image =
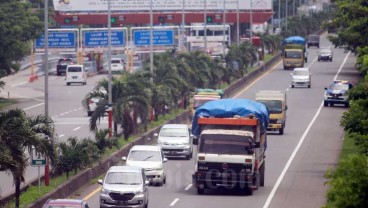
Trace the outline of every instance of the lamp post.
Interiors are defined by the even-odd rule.
[[[207,0],[204,0],[204,43],[205,53],[207,53],[207,5],[206,7],[207,3]]]
[[[152,0],[150,0],[150,74],[151,76],[150,81],[153,82],[153,5]]]
[[[225,27],[226,21],[226,17],[225,4],[225,0],[223,0],[223,56],[225,59],[226,43],[226,25]]]
[[[286,4],[285,9],[286,7],[285,12],[285,18],[286,32],[288,29],[288,0],[285,0],[285,6]]]
[[[278,21],[279,19],[278,26],[278,27],[281,32],[281,18],[280,20],[281,16],[280,14],[281,12],[281,0],[279,0],[278,3]]]
[[[236,13],[237,29],[237,37],[236,35],[237,41],[237,46],[239,46],[240,42],[240,32],[239,17],[239,0],[237,0],[237,8]]]
[[[108,122],[109,134],[110,144],[109,148],[112,148],[111,142],[112,138],[112,83],[111,62],[111,0],[108,0]]]
[[[250,42],[252,46],[253,44],[253,39],[252,41],[253,35],[252,29],[253,23],[253,14],[252,9],[253,11],[252,4],[252,0],[250,0]]]
[[[45,0],[44,3],[45,8],[44,9],[44,45],[45,49],[44,62],[44,72],[45,76],[44,89],[45,111],[45,114],[46,118],[49,114],[48,109],[49,108],[48,103],[48,0]],[[49,177],[50,173],[49,166],[49,158],[46,157],[46,163],[45,167],[44,180],[45,186],[49,186]]]
[[[181,36],[181,41],[182,39],[181,44],[182,44],[181,49],[182,51],[184,48],[184,42],[185,26],[185,12],[184,14],[185,10],[185,0],[182,0],[182,21]]]

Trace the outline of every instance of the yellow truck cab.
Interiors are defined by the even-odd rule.
[[[287,108],[286,97],[286,92],[284,91],[256,91],[255,96],[256,101],[265,104],[269,112],[269,123],[267,129],[269,131],[278,131],[280,135],[283,135],[286,121],[286,112]]]
[[[223,98],[224,93],[223,90],[205,89],[196,89],[196,91],[191,100],[190,101],[190,107],[189,105],[190,111],[190,119],[192,119],[196,109],[201,106],[210,101],[217,100]]]
[[[283,45],[283,50],[282,54],[283,58],[283,62],[284,70],[291,69],[298,67],[304,67],[304,63],[307,62],[307,55],[305,43],[305,39],[301,37],[297,36],[292,36],[285,39],[284,38]]]

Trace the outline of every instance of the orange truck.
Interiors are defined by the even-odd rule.
[[[264,186],[265,168],[265,153],[267,146],[266,132],[269,118],[267,109],[265,105],[255,101],[243,99],[221,99],[206,104],[197,109],[192,124],[193,143],[198,146],[194,174],[192,175],[193,185],[197,190],[197,194],[204,194],[206,189],[214,189],[220,187],[239,189],[250,195],[261,186]]]

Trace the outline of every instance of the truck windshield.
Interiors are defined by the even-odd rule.
[[[267,109],[268,109],[269,113],[275,114],[278,113],[282,113],[282,102],[279,100],[259,100],[257,101],[265,105],[266,105]]]
[[[251,137],[247,136],[228,135],[214,134],[203,134],[205,135],[201,135],[199,149],[200,154],[201,153],[218,154],[228,154],[245,155],[250,154],[251,146],[250,141]]]
[[[300,59],[303,57],[303,53],[300,51],[285,51],[285,58],[289,58]]]

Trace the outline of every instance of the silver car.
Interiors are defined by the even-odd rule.
[[[291,74],[290,72],[290,74],[292,78],[291,83],[291,87],[293,88],[296,86],[305,86],[309,88],[311,87],[311,74],[308,68],[295,68]]]
[[[148,200],[149,194],[147,186],[148,182],[143,169],[139,167],[127,166],[113,166],[109,168],[104,180],[98,180],[98,183],[102,185],[102,188],[100,194],[100,208],[106,208],[147,208],[148,206]]]
[[[192,136],[190,133],[188,125],[184,124],[164,124],[160,130],[159,134],[154,134],[157,138],[158,136],[157,143],[162,149],[166,157],[184,157],[189,160],[193,154]]]

